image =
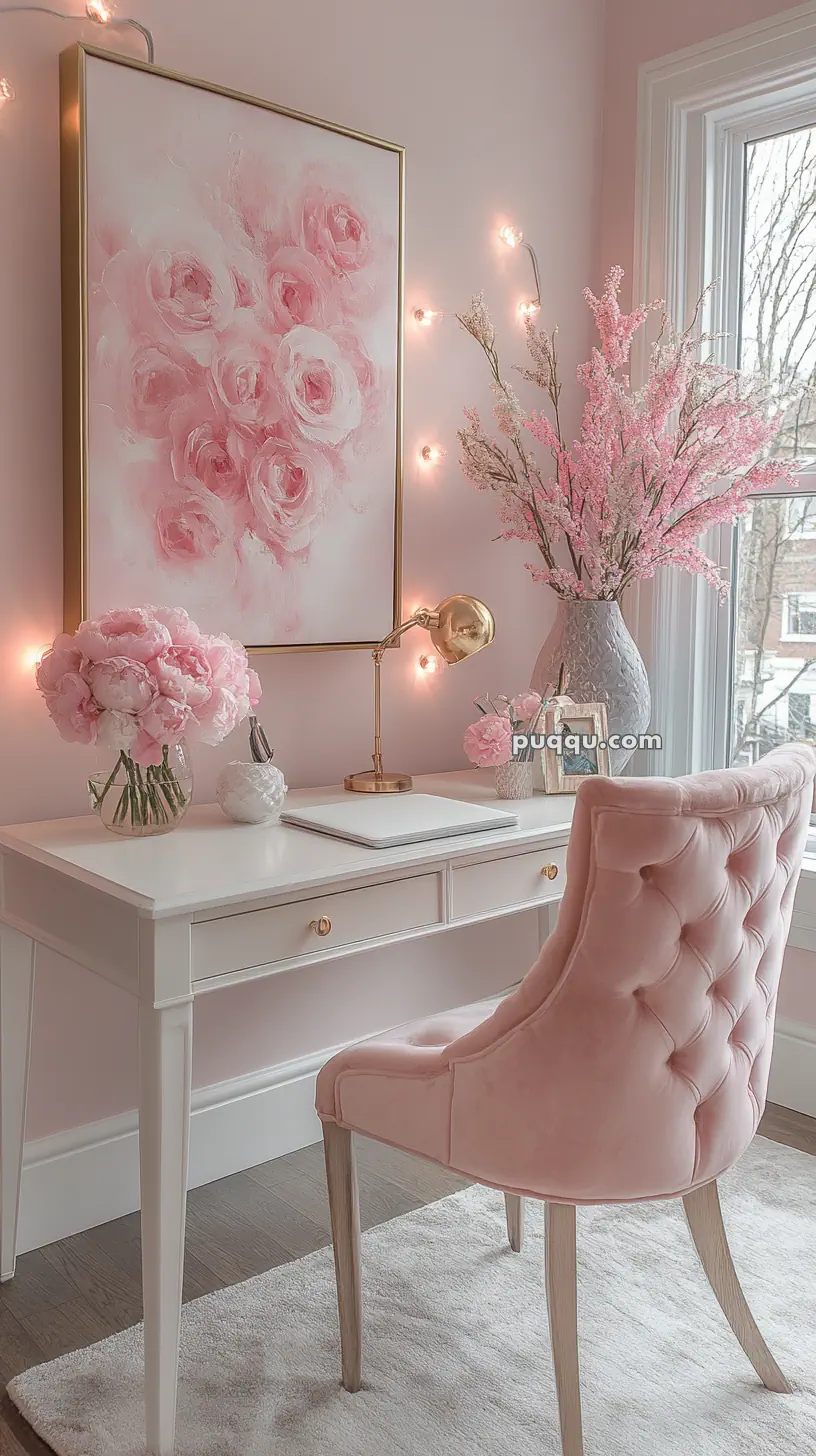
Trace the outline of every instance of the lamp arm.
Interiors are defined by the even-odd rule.
[[[404,633],[423,624],[425,617],[430,616],[423,607],[405,622],[401,622],[398,627],[389,632],[372,653],[374,665],[374,750],[372,756],[374,767],[374,773],[382,773],[382,738],[380,738],[380,668],[383,658],[383,652],[398,641]]]

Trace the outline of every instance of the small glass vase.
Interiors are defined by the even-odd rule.
[[[533,776],[534,764],[532,760],[524,761],[511,759],[508,763],[495,767],[495,786],[497,798],[508,800],[517,800],[533,797]]]
[[[117,834],[128,837],[141,837],[169,833],[183,820],[191,801],[193,788],[193,771],[186,746],[183,742],[163,749],[160,765],[140,766],[126,751],[121,751],[112,766],[91,776],[88,785],[92,807],[106,828]]]

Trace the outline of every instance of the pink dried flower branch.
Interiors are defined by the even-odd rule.
[[[617,301],[624,271],[616,266],[609,271],[601,298],[584,291],[598,328],[600,344],[576,373],[586,392],[580,438],[568,446],[562,429],[556,331],[548,334],[526,320],[527,345],[532,367],[518,371],[546,394],[552,415],[525,412],[512,387],[502,377],[492,324],[480,293],[459,320],[488,358],[496,400],[494,415],[502,441],[488,435],[476,410],[465,410],[467,425],[459,433],[462,469],[477,489],[496,493],[503,537],[536,545],[544,564],[527,563],[534,578],[567,599],[620,599],[630,582],[652,577],[658,564],[699,573],[722,594],[728,589],[715,564],[698,545],[699,538],[714,524],[735,521],[750,495],[785,484],[793,487],[800,462],[765,458],[779,428],[786,404],[771,384],[700,357],[701,346],[711,345],[713,336],[698,334],[697,319],[704,296],[687,331],[678,335],[659,300],[625,315]],[[626,373],[633,339],[651,313],[662,313],[662,328],[651,352],[647,383],[635,391]],[[526,446],[530,434],[549,454],[553,465],[544,468]],[[565,546],[569,564],[558,557]]]

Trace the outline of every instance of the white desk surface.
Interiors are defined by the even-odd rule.
[[[0,827],[0,848],[20,854],[137,907],[143,916],[157,918],[286,894],[387,870],[499,850],[563,843],[570,830],[575,796],[536,796],[506,805],[519,817],[519,826],[375,850],[288,825],[246,826],[229,821],[216,805],[193,806],[182,824],[170,834],[147,839],[126,839],[108,832],[94,815]],[[416,777],[415,790],[497,806],[492,770],[479,769]],[[287,797],[287,807],[299,807],[346,797],[342,787],[293,790]],[[388,812],[388,798],[382,798],[383,814]]]

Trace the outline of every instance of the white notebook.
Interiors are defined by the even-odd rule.
[[[408,793],[390,796],[373,795],[356,797],[351,795],[346,800],[294,810],[283,810],[281,822],[361,843],[372,848],[389,847],[441,837],[518,826],[518,816],[507,811],[434,795]]]

